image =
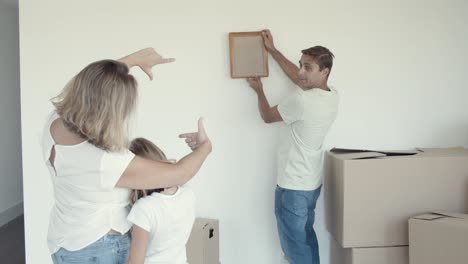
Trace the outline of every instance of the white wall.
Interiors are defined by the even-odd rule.
[[[23,209],[22,205],[23,199],[21,157],[21,138],[20,103],[19,60],[18,11],[17,7],[8,3],[0,2],[0,121],[1,125],[0,134],[0,226],[22,214]]]
[[[467,3],[462,1],[446,1],[440,4],[425,2],[394,2],[356,1],[347,6],[310,0],[272,2],[264,0],[250,1],[94,1],[22,0],[20,4],[20,30],[21,44],[23,147],[27,249],[28,262],[47,263],[46,232],[52,197],[49,176],[40,158],[39,137],[45,117],[51,107],[47,100],[58,93],[67,81],[90,61],[105,58],[115,58],[143,47],[153,46],[164,55],[178,58],[175,63],[155,68],[155,81],[149,82],[142,73],[135,71],[141,88],[135,135],[143,135],[155,141],[172,157],[179,158],[188,150],[177,137],[180,132],[195,129],[197,116],[206,116],[208,131],[214,144],[214,150],[206,164],[191,183],[198,196],[198,216],[220,218],[221,238],[221,262],[227,264],[247,263],[258,264],[279,263],[281,252],[277,236],[273,208],[275,180],[275,154],[278,124],[266,125],[261,122],[254,94],[243,80],[233,80],[229,78],[228,33],[232,31],[251,31],[268,27],[272,30],[278,48],[293,61],[298,61],[301,49],[320,44],[328,47],[337,55],[330,83],[339,89],[342,96],[339,116],[327,140],[326,146],[397,149],[407,148],[463,145],[468,147],[468,111],[466,105],[468,96],[466,66],[468,60]],[[270,59],[270,77],[263,81],[267,95],[272,104],[276,104],[291,85],[274,61]],[[329,236],[325,229],[323,201],[321,197],[317,210],[317,228],[321,246],[322,263],[329,263]]]

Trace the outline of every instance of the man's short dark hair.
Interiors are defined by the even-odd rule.
[[[310,48],[302,50],[302,54],[310,56],[314,58],[316,62],[319,66],[320,71],[321,71],[326,68],[327,68],[331,71],[333,64],[334,55],[333,54],[330,50],[322,46],[315,46]]]

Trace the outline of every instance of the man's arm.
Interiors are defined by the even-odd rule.
[[[271,123],[280,121],[284,121],[283,120],[277,108],[277,106],[271,107],[270,106],[263,90],[263,86],[261,81],[259,77],[254,77],[252,78],[248,78],[247,80],[251,88],[256,92],[258,99],[258,105],[261,116],[265,123]]]
[[[275,60],[280,66],[287,76],[297,85],[299,85],[299,77],[298,75],[299,69],[297,65],[293,63],[289,60],[278,50],[276,48],[274,44],[272,35],[271,34],[270,30],[266,29],[262,31],[262,35],[266,49],[267,49]]]

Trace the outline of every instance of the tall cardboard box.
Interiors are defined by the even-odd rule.
[[[333,264],[408,264],[409,262],[408,250],[408,246],[386,247],[355,248],[343,248],[332,238],[332,244],[330,248],[331,255],[330,256],[330,263]]]
[[[404,156],[394,153],[372,152],[355,152],[327,153],[325,184],[326,216],[326,225],[328,230],[343,248],[373,247],[380,247],[408,245],[408,219],[412,216],[429,211],[440,210],[447,211],[464,212],[468,211],[468,150],[463,148],[453,148],[449,149],[419,149],[415,155]]]
[[[410,264],[464,264],[468,263],[468,215],[464,214],[442,213],[431,213],[413,217],[409,221]]]
[[[186,246],[187,258],[187,262],[190,264],[220,264],[219,257],[219,224],[218,220],[214,219],[200,218],[196,218],[188,241]]]

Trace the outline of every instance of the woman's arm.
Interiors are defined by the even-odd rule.
[[[136,156],[130,163],[117,183],[117,187],[136,189],[149,189],[169,187],[184,184],[192,178],[198,171],[212,150],[212,146],[203,126],[202,119],[200,119],[198,125],[198,132],[179,135],[184,138],[188,145],[192,148],[193,152],[187,155],[178,162],[174,164],[170,164],[151,160]]]
[[[146,253],[149,240],[150,237],[148,232],[137,225],[133,225],[132,232],[132,236],[128,261],[126,264],[143,264],[145,260]]]
[[[172,62],[176,60],[173,58],[164,58],[159,54],[152,48],[147,48],[140,50],[122,58],[118,60],[124,63],[130,68],[137,66],[141,68],[149,77],[152,81],[153,78],[152,67],[158,64],[162,64]]]

